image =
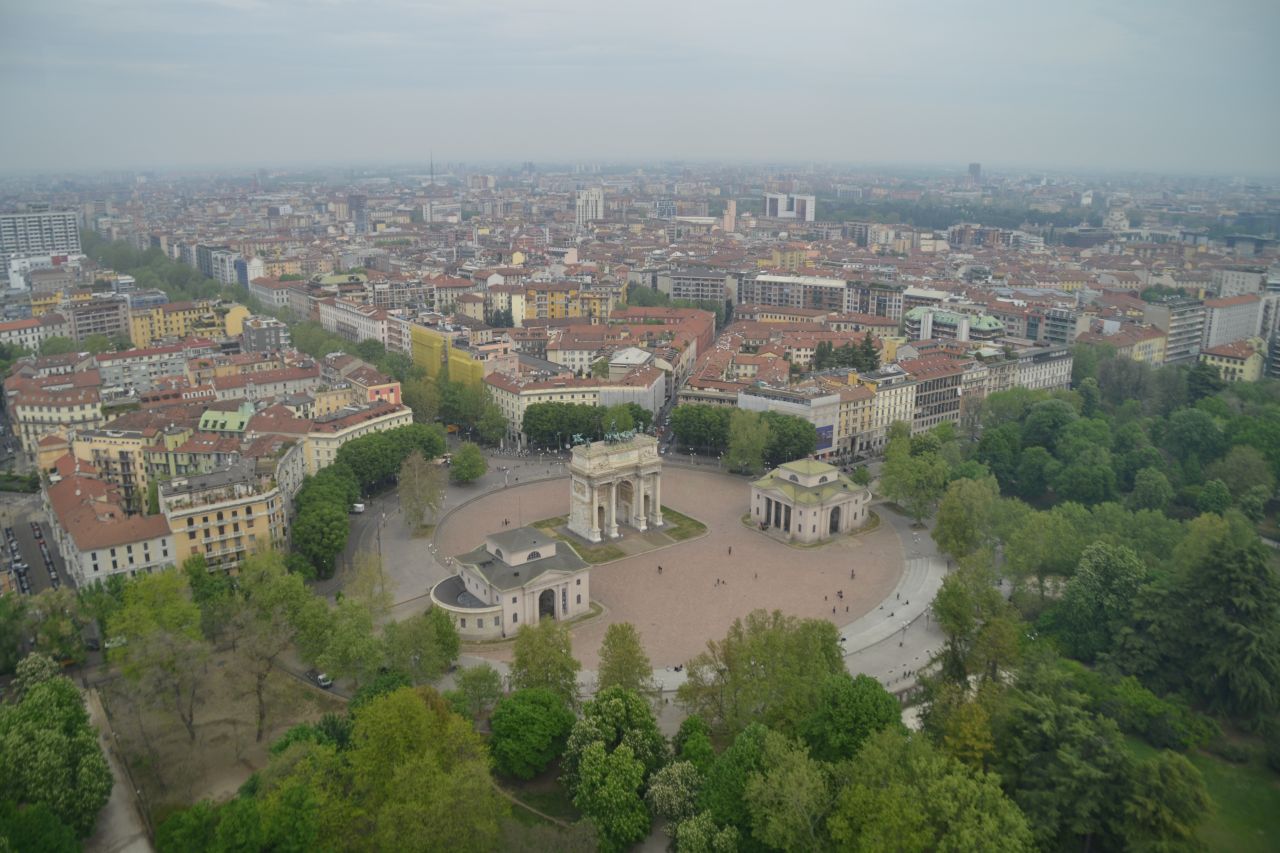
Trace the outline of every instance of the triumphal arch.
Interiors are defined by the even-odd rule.
[[[592,542],[619,537],[619,524],[625,524],[641,531],[664,525],[661,504],[661,459],[655,437],[626,432],[607,434],[604,441],[577,444],[573,449],[570,470],[572,480],[570,516],[568,526],[571,531]]]

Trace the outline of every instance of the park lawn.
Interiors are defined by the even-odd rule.
[[[1214,812],[1201,827],[1200,836],[1210,850],[1230,850],[1239,853],[1273,851],[1280,836],[1280,779],[1255,756],[1248,764],[1232,764],[1208,753],[1196,752],[1188,756],[1203,776],[1214,803]]]
[[[674,540],[681,541],[694,537],[706,531],[706,525],[694,519],[667,507],[662,506],[663,518],[667,525],[663,529],[664,533]]]
[[[546,770],[529,780],[503,778],[502,786],[519,801],[553,818],[572,823],[580,819],[581,815],[574,805],[568,791],[559,781],[561,770],[558,759]],[[513,805],[513,812],[524,810]]]
[[[1213,803],[1213,811],[1201,826],[1199,835],[1209,850],[1229,850],[1238,853],[1264,853],[1275,849],[1275,839],[1280,837],[1280,780],[1255,756],[1248,764],[1233,764],[1205,752],[1195,751],[1186,756],[1201,773]],[[1160,752],[1138,737],[1126,736],[1126,746],[1140,762],[1153,757]]]
[[[623,558],[627,553],[617,546],[609,543],[604,543],[597,545],[589,545],[582,542],[573,540],[563,535],[559,529],[568,523],[568,516],[559,516],[533,522],[534,527],[567,544],[585,561],[592,564],[600,564]]]

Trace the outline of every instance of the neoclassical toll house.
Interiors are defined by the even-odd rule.
[[[809,543],[840,535],[859,528],[866,523],[870,492],[865,488],[854,483],[834,466],[811,459],[802,459],[783,464],[751,484],[751,517],[760,526],[793,541]]]

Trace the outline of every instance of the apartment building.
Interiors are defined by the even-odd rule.
[[[326,298],[318,301],[317,306],[320,323],[326,330],[353,342],[359,342],[365,340],[375,340],[386,346],[388,316],[386,311],[354,300],[342,298]]]
[[[242,345],[243,350],[263,352],[288,349],[291,345],[291,338],[288,326],[273,317],[253,315],[243,322]]]
[[[8,278],[11,260],[25,256],[81,254],[81,247],[77,213],[73,211],[43,211],[7,213],[0,214],[0,278]]]
[[[19,439],[25,452],[35,455],[39,441],[52,433],[65,433],[70,429],[90,429],[99,427],[104,423],[99,374],[95,369],[81,373],[31,380],[12,377],[6,381],[7,409],[10,414],[12,428]]]
[[[682,269],[660,272],[657,277],[657,289],[673,299],[682,299],[721,302],[725,300],[727,292],[726,275],[723,270],[702,269]]]
[[[1257,292],[1204,300],[1204,324],[1201,347],[1207,350],[1221,345],[1245,340],[1258,335],[1262,318],[1263,299]]]
[[[210,570],[233,570],[238,568],[246,556],[262,550],[283,548],[287,540],[286,516],[283,496],[270,479],[259,476],[252,461],[242,460],[222,469],[203,474],[177,477],[159,485],[160,507],[175,545],[175,559],[178,564],[195,555],[203,556]]]
[[[580,285],[572,282],[544,283],[529,282],[520,286],[524,289],[525,312],[524,320],[545,319],[562,319],[582,316],[582,308],[580,300]]]
[[[1161,329],[1167,336],[1165,356],[1166,363],[1177,364],[1197,359],[1204,335],[1205,306],[1200,300],[1185,298],[1170,298],[1161,303],[1144,305],[1143,310],[1144,321]]]
[[[898,365],[913,381],[915,392],[911,425],[913,434],[927,431],[943,422],[959,423],[961,415],[963,364],[944,355],[899,361]]]
[[[413,423],[413,412],[407,407],[378,402],[361,407],[349,407],[330,415],[318,417],[312,422],[305,438],[305,448],[308,474],[313,474],[333,463],[337,452],[347,442],[375,432],[380,432],[408,425]]]
[[[922,340],[939,339],[963,341],[990,342],[1005,336],[1005,326],[1000,320],[984,314],[973,315],[920,306],[910,309],[904,317],[906,337],[910,340]]]
[[[840,449],[837,440],[840,421],[841,398],[839,394],[820,387],[786,388],[775,388],[761,385],[744,388],[738,392],[737,407],[748,411],[773,412],[800,417],[813,425],[817,436],[815,458],[830,459],[837,457]]]
[[[128,515],[116,489],[110,484],[91,476],[92,471],[77,471],[67,456],[42,492],[44,506],[50,522],[51,540],[63,558],[66,570],[77,587],[82,589],[118,574],[130,576],[162,570],[175,564],[177,549],[168,523],[163,515]]]
[[[1035,390],[1065,389],[1070,388],[1073,359],[1070,350],[1065,347],[1036,347],[1025,348],[1017,353],[1018,370],[1015,385]]]
[[[492,399],[508,421],[508,438],[522,446],[528,441],[522,432],[524,413],[530,405],[547,402],[569,403],[604,407],[633,402],[656,414],[662,407],[666,394],[666,377],[662,370],[648,365],[633,371],[619,380],[596,378],[577,378],[565,376],[542,379],[521,378],[501,373],[494,373],[485,377],[484,382]]]
[[[290,289],[302,283],[293,281],[281,281],[277,278],[261,277],[250,281],[248,287],[249,293],[264,305],[273,308],[284,310],[290,308]]]
[[[155,437],[155,430],[102,428],[98,429],[76,429],[71,439],[71,448],[75,459],[96,470],[98,478],[114,486],[119,493],[121,505],[130,513],[140,513],[146,510],[147,492],[150,480],[145,450]]]
[[[1256,339],[1252,342],[1243,340],[1219,345],[1205,349],[1199,355],[1200,362],[1207,364],[1216,369],[1223,380],[1227,382],[1250,382],[1257,381],[1262,377],[1265,367],[1265,349],[1257,344],[1262,343]]]
[[[75,341],[80,342],[93,335],[100,335],[110,338],[131,337],[130,311],[127,299],[120,295],[108,295],[73,301],[59,309],[69,318],[70,335]],[[149,345],[149,341],[141,345]],[[137,339],[133,342],[138,345]]]
[[[900,421],[909,425],[914,424],[916,395],[915,382],[905,370],[896,364],[889,364],[877,371],[861,375],[860,382],[874,391],[872,403],[869,429],[863,441],[864,449],[871,454],[882,454],[887,445],[889,430],[893,423]]]

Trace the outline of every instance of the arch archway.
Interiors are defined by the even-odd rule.
[[[538,601],[538,613],[539,621],[544,618],[556,619],[555,604],[555,593],[553,589],[547,589],[539,594]]]
[[[620,521],[630,522],[634,517],[633,506],[635,495],[635,488],[631,480],[622,480],[617,487],[617,516]]]
[[[839,533],[840,529],[841,513],[841,507],[838,506],[833,508],[830,513],[829,530],[827,531],[831,534]]]

